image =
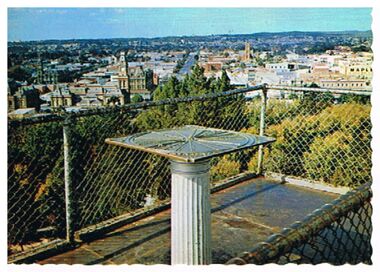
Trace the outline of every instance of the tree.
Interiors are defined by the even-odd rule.
[[[134,103],[139,103],[144,101],[143,97],[139,94],[134,94],[131,99],[131,102]]]
[[[17,81],[26,81],[29,83],[33,82],[32,81],[32,73],[28,70],[23,67],[18,65],[19,66],[15,66],[9,69],[8,70],[8,77]]]
[[[311,114],[316,114],[318,113],[327,107],[333,104],[335,99],[333,95],[330,93],[322,93],[306,92],[303,96],[301,100],[300,107],[300,111],[304,114],[310,115]]]

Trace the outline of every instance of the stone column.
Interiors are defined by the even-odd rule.
[[[171,161],[172,180],[171,217],[171,265],[178,264],[199,265],[211,263],[211,220],[210,197],[210,188],[209,184],[210,180],[209,169],[210,169],[209,160],[195,163],[188,163]]]

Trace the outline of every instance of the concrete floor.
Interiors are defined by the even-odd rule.
[[[269,236],[294,222],[301,219],[314,210],[338,197],[338,195],[303,188],[276,182],[262,178],[257,178],[239,184],[214,194],[211,198],[212,206],[212,251],[213,263],[224,263],[241,252],[251,250],[256,243],[263,241]],[[41,264],[170,264],[170,210],[166,210],[155,215],[122,227],[97,240],[82,245],[78,248],[49,258],[39,262]]]

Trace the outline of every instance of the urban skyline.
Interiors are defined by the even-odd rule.
[[[371,30],[371,8],[238,8],[8,8],[8,41],[22,40],[75,39],[120,38],[134,38],[138,37],[147,38],[174,36],[196,36],[226,34],[249,34],[263,32],[310,31],[355,31]]]

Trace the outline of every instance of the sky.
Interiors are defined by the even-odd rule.
[[[371,30],[371,8],[8,8],[8,41],[23,40],[69,39],[124,38],[144,37],[148,38],[168,36],[226,34],[245,34],[261,32],[302,31],[334,31],[357,30]]]

